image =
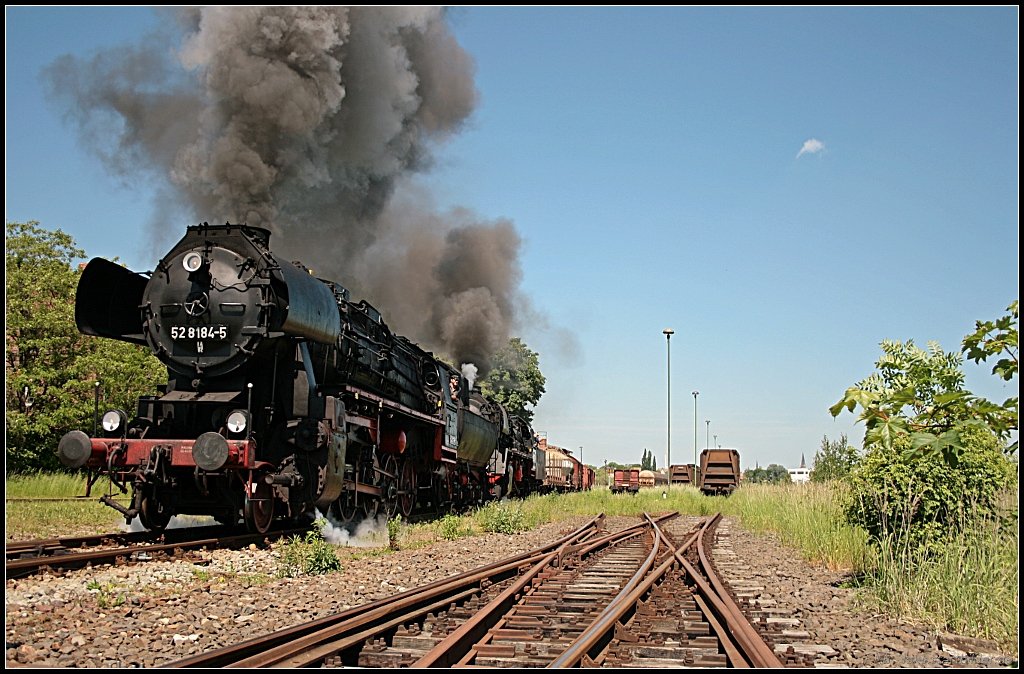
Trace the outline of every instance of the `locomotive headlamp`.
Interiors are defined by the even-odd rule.
[[[102,420],[102,428],[108,433],[112,433],[122,431],[126,421],[126,417],[125,413],[119,410],[110,410],[103,415]]]
[[[247,412],[240,410],[235,410],[228,415],[227,422],[228,431],[233,434],[240,434],[245,432],[249,421]]]
[[[185,270],[190,273],[198,271],[202,267],[203,259],[199,253],[193,252],[189,252],[183,259],[182,264]]]

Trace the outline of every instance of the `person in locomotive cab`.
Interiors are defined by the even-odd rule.
[[[456,374],[452,374],[450,378],[450,382],[451,396],[453,401],[458,400],[460,396],[460,377]]]

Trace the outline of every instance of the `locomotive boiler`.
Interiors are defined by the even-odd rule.
[[[81,333],[146,345],[167,366],[168,378],[159,395],[141,397],[132,416],[119,409],[104,412],[99,433],[72,430],[59,441],[58,454],[65,467],[87,468],[133,494],[128,507],[107,496],[100,500],[150,529],[163,529],[174,514],[210,515],[227,524],[242,519],[251,531],[265,532],[276,517],[296,517],[317,509],[345,521],[380,513],[409,515],[417,509],[457,510],[501,495],[527,492],[535,480],[533,462],[537,444],[528,424],[470,387],[459,371],[388,328],[380,312],[366,301],[353,302],[345,286],[317,278],[301,264],[281,261],[269,250],[270,231],[246,225],[202,225],[192,226],[149,275],[136,273],[101,258],[93,259],[82,272],[76,297],[75,320]]]

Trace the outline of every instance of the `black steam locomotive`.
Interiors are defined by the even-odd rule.
[[[76,322],[81,333],[147,345],[168,368],[168,382],[160,395],[140,397],[134,417],[119,410],[106,411],[96,438],[76,429],[62,437],[57,451],[64,466],[89,468],[95,476],[105,475],[134,498],[127,507],[106,496],[102,501],[150,529],[163,529],[175,513],[209,515],[226,524],[243,519],[250,531],[265,532],[276,517],[296,517],[318,508],[344,521],[380,513],[410,515],[415,509],[457,510],[498,496],[520,494],[535,489],[534,454],[539,451],[530,425],[471,388],[461,373],[405,338],[392,333],[377,310],[365,301],[353,302],[342,285],[315,278],[302,264],[281,262],[269,251],[269,230],[243,225],[202,225],[192,226],[148,277],[95,257],[82,272],[76,299]]]

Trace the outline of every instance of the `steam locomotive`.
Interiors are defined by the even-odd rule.
[[[168,380],[159,395],[141,397],[133,417],[120,410],[106,410],[93,437],[78,429],[62,437],[56,450],[65,467],[89,469],[94,476],[105,476],[133,498],[126,507],[107,495],[100,500],[151,530],[163,529],[174,514],[209,515],[226,524],[243,520],[250,531],[264,533],[277,517],[297,517],[317,509],[343,521],[396,512],[408,517],[415,509],[458,510],[492,498],[537,490],[544,480],[535,474],[536,439],[528,423],[470,387],[461,372],[389,329],[378,310],[365,301],[353,302],[346,287],[316,277],[299,263],[282,262],[270,252],[268,230],[243,224],[189,226],[185,235],[146,277],[101,258],[93,258],[82,272],[76,296],[76,324],[82,333],[145,345],[168,367]]]

